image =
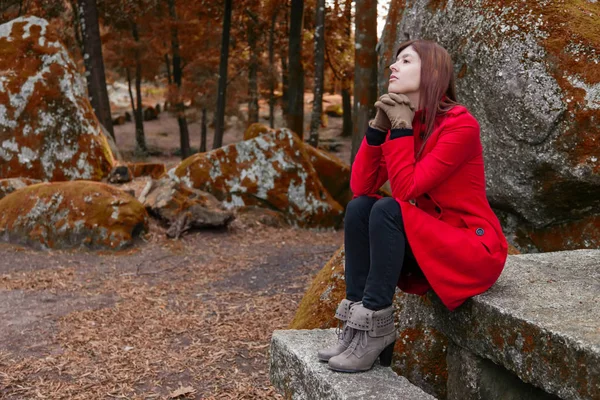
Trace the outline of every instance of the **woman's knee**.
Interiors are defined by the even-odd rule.
[[[388,197],[380,199],[374,204],[372,208],[370,217],[377,219],[386,218],[390,218],[402,220],[401,209],[399,204],[394,198]]]
[[[368,218],[371,212],[372,206],[377,203],[377,199],[369,196],[361,196],[353,199],[346,205],[345,219],[362,218]]]

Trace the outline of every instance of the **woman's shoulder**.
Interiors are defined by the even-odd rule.
[[[469,110],[467,107],[461,104],[457,104],[448,109],[443,115],[447,123],[460,123],[462,124],[467,123],[471,123],[479,128],[479,124],[477,120]]]

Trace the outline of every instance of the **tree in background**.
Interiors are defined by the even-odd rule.
[[[247,40],[249,49],[248,82],[248,116],[247,125],[258,122],[259,120],[259,99],[257,75],[259,66],[259,51],[258,38],[261,27],[261,22],[259,19],[260,11],[259,7],[261,3],[257,0],[248,0],[245,8],[247,33]]]
[[[215,128],[213,144],[213,149],[221,148],[222,144],[224,129],[225,100],[227,81],[227,74],[229,51],[229,44],[231,21],[232,7],[231,0],[225,0],[225,10],[223,20],[221,47],[221,55],[219,73],[219,80],[217,106],[215,121]]]
[[[112,121],[105,76],[104,65],[98,20],[98,13],[96,5],[96,0],[79,0],[79,9],[80,23],[83,36],[84,56],[84,60],[89,99],[96,115],[101,124],[105,127],[112,137],[115,138]]]
[[[297,134],[301,139],[303,138],[304,100],[304,70],[302,60],[302,43],[303,41],[302,32],[304,16],[304,0],[291,0],[289,39],[289,79],[288,98],[287,127]]]
[[[319,139],[319,128],[321,123],[323,88],[324,70],[324,55],[325,41],[324,37],[325,29],[325,0],[318,0],[316,8],[314,44],[314,49],[315,57],[314,66],[315,70],[314,75],[314,94],[313,107],[311,119],[309,142],[312,146],[317,147]]]
[[[356,0],[355,19],[355,61],[354,84],[354,105],[351,159],[352,163],[368,126],[369,119],[373,116],[373,105],[377,98],[377,55],[376,51],[377,37],[377,0]]]
[[[171,21],[171,38],[173,71],[173,80],[176,86],[173,101],[177,117],[180,133],[180,140],[181,158],[184,159],[190,156],[191,152],[189,138],[189,132],[187,122],[185,115],[185,106],[182,94],[182,79],[183,69],[181,63],[180,48],[178,32],[176,7],[175,0],[168,0],[169,14]]]

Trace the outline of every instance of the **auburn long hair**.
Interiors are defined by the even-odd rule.
[[[420,100],[416,110],[423,109],[421,127],[425,127],[423,138],[423,143],[417,154],[415,155],[415,159],[419,159],[427,141],[433,131],[436,117],[444,114],[453,107],[460,104],[457,100],[456,95],[453,63],[448,51],[434,41],[419,39],[415,39],[401,43],[396,53],[395,61],[400,52],[407,47],[412,45],[415,51],[419,56],[421,60],[420,89]]]

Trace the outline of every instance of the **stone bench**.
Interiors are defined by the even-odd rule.
[[[600,399],[600,250],[578,250],[560,252],[509,256],[505,269],[497,283],[488,291],[467,301],[454,312],[449,312],[432,292],[425,296],[402,294],[395,298],[399,335],[392,364],[393,370],[436,398],[452,400],[522,400],[596,400]],[[326,386],[314,383],[331,379],[325,365],[318,365],[311,357],[316,350],[309,343],[315,343],[308,332],[296,333],[277,331],[272,341],[272,382],[283,391],[303,385],[316,388]],[[296,340],[300,350],[284,350],[306,352],[304,356],[295,356],[295,361],[286,366],[281,347],[293,347]],[[373,373],[359,374],[364,383],[351,386],[355,389],[368,390],[376,385],[374,375],[380,373],[376,368]],[[403,391],[385,386],[396,393],[389,398],[401,398]],[[334,379],[327,390],[336,392]],[[388,368],[382,374],[394,374]],[[279,368],[289,370],[280,373]],[[301,345],[306,340],[303,351]]]
[[[449,312],[436,297],[430,295],[431,307],[415,307],[411,312],[428,312],[432,314],[431,324],[450,339],[447,355],[448,375],[448,399],[566,399],[600,399],[600,250],[578,250],[559,252],[509,256],[506,267],[497,283],[488,291],[468,301],[455,312]],[[501,391],[502,396],[493,396]]]
[[[369,399],[384,400],[435,400],[435,398],[412,384],[405,378],[397,375],[389,368],[381,367],[377,362],[373,369],[367,372],[354,374],[336,372],[329,370],[326,363],[317,360],[317,349],[334,343],[337,338],[334,329],[316,329],[314,330],[277,330],[272,334],[270,364],[270,375],[271,383],[288,399],[325,400],[365,400]]]

